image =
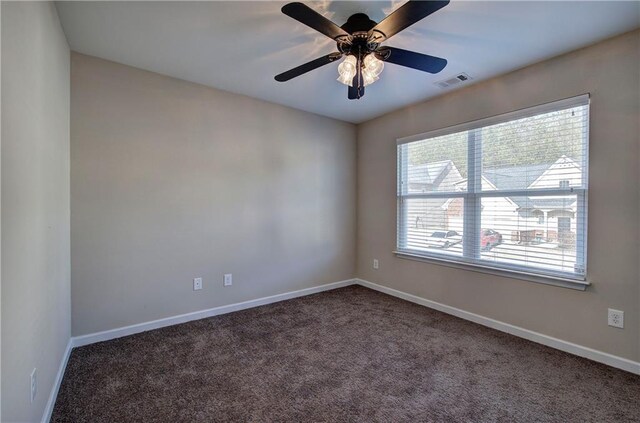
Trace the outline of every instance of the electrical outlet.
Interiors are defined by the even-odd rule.
[[[225,274],[224,277],[224,286],[231,286],[232,284],[232,274]]]
[[[30,397],[32,403],[35,399],[37,394],[37,370],[38,369],[34,368],[31,373],[30,378]]]
[[[608,309],[608,325],[614,327],[620,328],[624,328],[624,312],[622,311],[612,309]]]
[[[203,289],[202,288],[202,278],[200,277],[198,278],[194,278],[193,281],[193,289],[194,291]]]
[[[379,260],[377,259],[373,259],[373,268],[377,270],[378,268],[379,270]]]

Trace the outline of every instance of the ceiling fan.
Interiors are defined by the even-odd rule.
[[[320,67],[336,61],[344,56],[344,61],[338,66],[339,76],[338,80],[348,86],[348,99],[360,99],[364,94],[364,87],[377,80],[386,62],[411,68],[434,74],[439,72],[448,64],[445,59],[387,46],[379,45],[394,35],[447,5],[450,0],[424,1],[410,0],[378,23],[372,20],[365,13],[357,13],[349,17],[345,25],[339,26],[302,3],[296,2],[286,4],[281,10],[285,14],[333,39],[336,43],[338,51],[316,59],[275,76],[275,81],[284,82]]]

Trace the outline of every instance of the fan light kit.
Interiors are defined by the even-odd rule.
[[[344,25],[339,26],[324,17],[307,6],[298,2],[286,4],[282,9],[283,13],[333,39],[336,43],[338,51],[306,63],[276,76],[275,81],[284,82],[344,57],[338,68],[338,81],[348,86],[348,99],[360,99],[364,94],[364,87],[378,80],[386,62],[434,74],[439,72],[448,64],[445,59],[387,46],[381,46],[380,44],[399,32],[447,5],[450,0],[434,1],[418,1],[410,0],[378,23],[371,20],[366,14],[358,13],[350,16]]]
[[[370,54],[365,57],[363,62],[362,77],[363,86],[366,86],[378,80],[379,76],[383,69],[385,63]],[[357,72],[357,60],[355,56],[349,54],[338,67],[339,76],[337,80],[342,83],[353,88],[354,78]]]

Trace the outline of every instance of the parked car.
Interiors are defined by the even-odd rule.
[[[429,247],[444,248],[448,248],[453,245],[460,243],[462,240],[462,236],[456,231],[451,230],[449,231],[435,231],[428,237],[425,244]]]
[[[502,243],[502,235],[496,231],[492,229],[482,229],[481,236],[481,248],[485,250],[489,250],[489,249]]]

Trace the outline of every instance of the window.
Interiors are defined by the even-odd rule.
[[[449,264],[482,267],[490,271],[507,271],[542,279],[573,282],[584,288],[586,275],[586,253],[589,97],[584,95],[458,126],[398,140],[398,223],[397,254],[441,261]]]

